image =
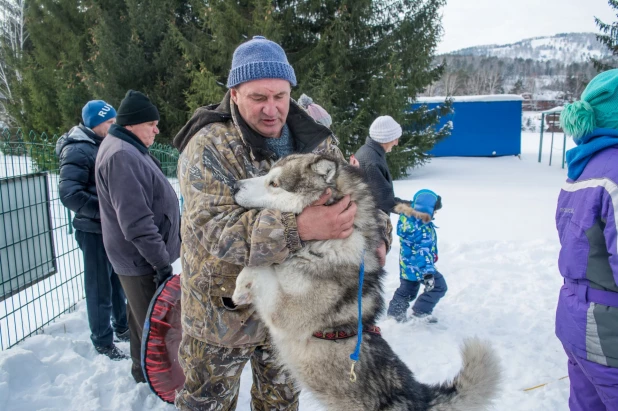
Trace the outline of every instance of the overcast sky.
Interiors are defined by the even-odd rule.
[[[595,16],[607,23],[612,23],[618,19],[606,0],[448,0],[443,10],[443,17],[442,21],[444,32],[442,40],[438,46],[437,53],[444,53],[467,47],[488,44],[507,44],[528,38],[568,32],[599,32],[593,20]]]

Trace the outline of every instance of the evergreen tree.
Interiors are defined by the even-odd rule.
[[[282,30],[278,19],[282,14],[270,0],[253,0],[234,2],[223,0],[201,1],[197,0],[190,3],[194,18],[189,25],[185,25],[184,30],[173,28],[177,46],[181,49],[185,68],[190,80],[189,88],[185,92],[186,103],[192,112],[198,107],[219,102],[227,92],[226,83],[234,50],[239,44],[255,35],[261,35],[280,43]]]
[[[398,178],[406,174],[408,168],[423,164],[427,159],[424,153],[432,148],[434,144],[450,132],[448,125],[436,132],[434,127],[439,119],[437,111],[428,112],[424,106],[413,112],[410,105],[419,93],[441,76],[443,66],[432,66],[433,53],[442,30],[438,10],[445,2],[440,0],[406,1],[305,1],[305,8],[299,7],[289,16],[293,19],[283,26],[304,27],[287,35],[283,43],[300,75],[298,93],[306,92],[327,109],[333,118],[333,129],[342,142],[341,147],[347,157],[365,142],[371,122],[380,115],[390,115],[403,125],[404,132],[399,144],[387,158],[393,178]]]
[[[191,23],[192,14],[189,2],[184,0],[158,0],[154,2],[144,2],[140,0],[89,0],[88,7],[93,18],[90,56],[91,68],[83,79],[95,97],[106,100],[117,108],[128,89],[139,90],[147,95],[157,107],[161,115],[159,126],[161,133],[157,141],[169,142],[175,133],[186,122],[188,109],[185,103],[184,91],[191,85],[183,64],[181,51],[177,46],[174,34],[180,28]]]
[[[524,92],[524,84],[522,79],[520,78],[519,77],[509,92],[511,94],[520,94]]]
[[[24,111],[26,115],[22,124],[25,128],[52,133],[63,133],[81,120],[81,109],[85,101],[90,99],[91,95],[83,81],[82,75],[88,64],[88,34],[87,13],[72,0],[31,0],[26,13],[28,32],[32,47],[24,57],[23,82]]]
[[[380,115],[389,114],[401,123],[405,130],[399,146],[388,158],[394,177],[400,177],[409,167],[419,165],[426,161],[424,153],[450,132],[448,126],[434,131],[440,113],[428,113],[423,109],[417,112],[410,112],[412,100],[426,87],[441,76],[442,66],[432,66],[433,53],[441,32],[439,10],[445,0],[349,1],[342,0],[308,1],[282,0],[273,2],[261,0],[230,2],[220,0],[193,4],[195,15],[199,17],[193,31],[176,37],[188,66],[196,69],[192,75],[192,83],[187,94],[187,106],[194,107],[215,102],[204,98],[222,97],[226,90],[225,85],[234,49],[243,41],[259,34],[281,44],[296,72],[299,87],[293,90],[294,98],[305,92],[329,111],[333,119],[333,130],[341,141],[341,147],[347,157],[364,143],[371,122]],[[443,112],[450,111],[447,104]]]
[[[11,78],[10,83],[14,96],[8,104],[17,124],[25,129],[32,129],[50,134],[63,132],[81,120],[81,107],[92,98],[104,99],[117,107],[128,89],[135,89],[145,92],[157,106],[161,114],[162,141],[168,141],[187,119],[188,111],[185,101],[185,91],[190,87],[190,79],[172,29],[190,24],[193,17],[189,1],[181,0],[159,0],[147,3],[137,0],[81,0],[76,2],[68,0],[32,0],[28,2],[26,19],[29,36],[27,46],[19,62],[22,79]],[[16,3],[23,0],[2,0]]]
[[[603,71],[618,67],[615,56],[618,56],[618,22],[614,22],[610,24],[605,23],[595,16],[595,22],[602,34],[598,34],[597,37],[598,41],[605,45],[612,53],[613,58],[605,60],[591,59],[598,71]],[[608,0],[608,4],[612,9],[617,10],[617,18],[618,16],[618,0]]]
[[[222,0],[158,0],[146,3],[140,0],[31,0],[27,11],[30,45],[22,60],[23,86],[16,101],[20,101],[20,126],[57,133],[64,131],[79,120],[81,107],[88,99],[101,98],[117,106],[128,89],[140,90],[148,95],[161,111],[160,141],[169,141],[197,107],[218,102],[228,90],[225,86],[234,50],[239,44],[255,35],[263,35],[282,45],[297,73],[299,87],[293,90],[294,98],[305,92],[326,108],[334,119],[333,130],[342,142],[341,147],[347,157],[363,144],[370,124],[379,115],[390,114],[402,124],[405,131],[398,148],[388,157],[395,177],[404,174],[409,167],[421,164],[426,160],[424,153],[449,132],[448,126],[435,131],[439,112],[411,111],[411,105],[417,94],[440,77],[443,67],[432,63],[433,54],[441,32],[439,10],[446,0],[396,0],[382,1],[360,0],[241,0],[233,2]],[[448,112],[448,105],[441,112]]]

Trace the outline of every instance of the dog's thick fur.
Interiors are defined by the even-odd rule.
[[[239,274],[233,299],[236,304],[253,304],[268,328],[280,360],[302,387],[310,390],[330,410],[437,410],[479,411],[486,408],[496,393],[500,375],[498,360],[489,345],[476,339],[467,340],[462,347],[463,367],[453,382],[439,385],[426,385],[415,380],[413,374],[380,335],[364,333],[359,362],[355,366],[357,382],[351,382],[349,376],[351,365],[350,354],[355,350],[356,338],[325,340],[311,336],[315,331],[330,330],[354,331],[358,325],[357,298],[360,262],[364,253],[365,271],[362,302],[364,327],[374,324],[384,308],[381,280],[385,273],[379,264],[376,252],[381,237],[377,223],[375,202],[358,169],[328,157],[311,154],[289,156],[276,163],[267,175],[237,182],[235,197],[237,203],[246,208],[272,208],[287,212],[298,213],[318,199],[327,187],[332,189],[331,204],[349,194],[358,207],[353,234],[346,239],[308,242],[281,264],[268,267],[247,267]]]

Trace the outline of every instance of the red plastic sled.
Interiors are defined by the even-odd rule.
[[[145,378],[154,393],[167,403],[173,404],[177,390],[182,389],[185,379],[182,369],[178,362],[178,350],[182,335],[181,320],[181,306],[180,275],[173,275],[164,282],[156,291],[148,310],[142,336],[141,363]]]

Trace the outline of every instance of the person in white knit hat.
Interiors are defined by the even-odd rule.
[[[369,132],[370,139],[380,144],[384,149],[386,153],[389,153],[393,147],[397,145],[402,133],[402,127],[390,116],[379,116],[372,124],[370,127]]]
[[[364,172],[375,196],[379,208],[387,214],[393,212],[396,203],[404,200],[395,199],[393,188],[392,177],[387,165],[386,154],[392,151],[393,147],[397,145],[402,134],[402,127],[390,116],[378,116],[371,125],[369,131],[369,136],[366,140],[365,144],[357,151],[354,157],[360,163],[360,167]]]
[[[364,144],[349,161],[353,166],[358,162],[373,193],[379,209],[388,215],[392,213],[413,213],[409,202],[395,197],[393,188],[392,177],[387,164],[386,155],[397,145],[402,134],[402,127],[390,116],[378,116],[370,126],[369,135]],[[384,247],[384,257],[386,253],[386,247]]]
[[[365,156],[374,157],[373,152],[365,147],[373,146],[375,151],[377,151],[380,155],[382,151],[377,148],[378,146],[382,147],[385,154],[391,152],[392,148],[397,145],[402,134],[402,127],[390,116],[381,116],[375,119],[370,128],[369,132],[370,136],[366,140],[365,145],[361,147],[358,152]],[[353,154],[350,158],[350,164],[356,166],[360,165],[357,157]],[[383,164],[388,172],[385,159],[383,162]],[[368,161],[373,164],[376,161]],[[377,161],[379,159],[375,158],[373,159]]]

